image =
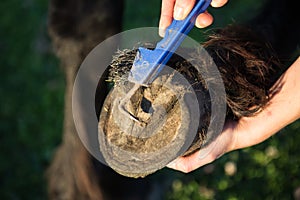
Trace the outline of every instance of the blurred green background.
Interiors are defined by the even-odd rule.
[[[53,54],[47,30],[47,14],[48,0],[2,0],[0,4],[0,48],[1,82],[0,93],[1,97],[0,122],[0,199],[46,199],[46,185],[44,172],[52,158],[56,146],[60,143],[62,130],[64,91],[65,84],[63,74],[57,59]],[[296,190],[300,191],[300,144],[300,120],[288,126],[271,138],[257,146],[229,153],[213,163],[191,173],[185,174],[168,170],[160,170],[156,175],[166,174],[172,178],[165,193],[165,199],[185,200],[192,199],[292,199]],[[124,30],[140,27],[151,26],[157,26],[160,12],[160,0],[150,0],[146,1],[126,0],[124,18]],[[260,11],[264,1],[256,2],[249,0],[231,0],[223,9],[210,9],[215,18],[215,23],[209,28],[221,27],[229,23],[248,20]],[[203,30],[194,29],[190,36],[197,40],[201,41],[201,35],[207,28]]]

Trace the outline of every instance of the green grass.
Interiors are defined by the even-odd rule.
[[[46,184],[44,176],[44,172],[50,161],[55,148],[61,142],[61,136],[63,116],[64,81],[58,61],[52,53],[50,41],[46,31],[48,1],[44,0],[19,1],[15,0],[3,0],[0,5],[0,46],[1,82],[0,93],[1,97],[0,122],[0,178],[0,199],[46,199]],[[173,178],[166,193],[166,199],[182,200],[187,199],[242,199],[291,199],[295,189],[300,186],[300,158],[298,154],[300,148],[298,144],[300,140],[300,120],[285,128],[279,133],[260,145],[242,150],[229,153],[212,164],[189,174],[184,174],[165,169],[156,174],[166,174]],[[160,10],[160,0],[141,1],[127,0],[124,17],[124,30],[141,27],[157,27]],[[252,14],[260,10],[261,5],[249,0],[240,1],[232,0],[222,9],[209,8],[216,20],[211,28],[223,26],[228,23],[250,19]],[[224,165],[230,161],[238,167],[234,176],[225,175]],[[201,41],[204,30],[194,29],[189,36]],[[270,148],[278,153],[270,157]]]
[[[22,2],[15,0],[8,0],[0,3],[0,46],[1,80],[0,92],[1,96],[0,127],[1,136],[0,167],[0,199],[41,199],[45,198],[45,188],[44,170],[48,165],[53,153],[54,148],[60,141],[63,116],[63,98],[64,84],[62,72],[58,65],[57,59],[53,56],[46,30],[47,14],[47,1],[43,0],[27,1]]]

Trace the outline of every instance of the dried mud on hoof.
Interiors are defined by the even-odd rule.
[[[198,120],[193,119],[197,113],[198,106],[196,94],[188,87],[189,83],[181,84],[176,83],[174,75],[165,75],[158,78],[148,87],[140,87],[126,103],[123,110],[119,108],[120,103],[133,86],[135,84],[125,81],[118,84],[108,95],[105,101],[100,115],[99,126],[99,137],[100,149],[108,165],[120,174],[131,177],[143,177],[156,171],[164,167],[171,161],[177,157],[184,154],[191,145],[196,135],[198,127]],[[137,119],[130,118],[129,116],[124,112],[128,112]],[[193,136],[192,132],[196,133]]]

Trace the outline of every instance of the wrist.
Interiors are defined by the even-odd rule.
[[[238,126],[239,121],[228,120],[225,125],[223,130],[222,135],[225,135],[227,141],[227,145],[225,149],[225,153],[239,149],[238,146],[239,146],[237,140],[238,137],[237,136],[238,132],[236,130]]]

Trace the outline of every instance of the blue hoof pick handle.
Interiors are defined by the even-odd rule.
[[[170,58],[174,52],[180,45],[190,31],[194,27],[197,16],[205,11],[210,4],[212,0],[198,0],[189,15],[183,20],[173,20],[171,24],[167,29],[164,37],[156,46],[155,50],[150,50],[141,47],[139,48],[132,67],[129,74],[128,80],[138,85],[149,86],[158,75]]]
[[[197,0],[192,10],[187,17],[183,20],[173,20],[171,24],[167,29],[164,37],[161,41],[157,43],[155,50],[149,50],[145,48],[140,47],[137,52],[134,62],[129,74],[128,79],[129,81],[134,83],[134,85],[131,89],[120,101],[118,107],[121,112],[131,119],[139,123],[140,123],[139,119],[131,113],[126,109],[126,102],[128,102],[137,89],[141,86],[149,86],[154,80],[158,75],[168,61],[171,57],[174,51],[178,48],[192,28],[194,27],[197,16],[205,11],[210,4],[212,0]]]

